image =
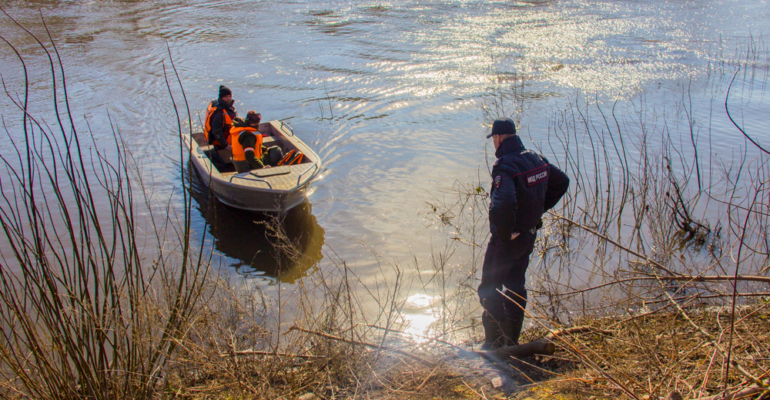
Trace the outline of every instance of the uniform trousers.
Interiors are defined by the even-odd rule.
[[[483,265],[481,282],[478,288],[478,294],[486,315],[485,319],[501,323],[506,320],[523,319],[527,295],[525,287],[525,275],[528,265],[530,256],[533,251],[537,233],[523,232],[513,240],[505,240],[493,237],[488,244]],[[504,288],[508,290],[504,293],[516,302],[518,306],[502,295],[496,290]]]

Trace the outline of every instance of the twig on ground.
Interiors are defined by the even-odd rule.
[[[329,357],[323,356],[307,355],[287,353],[265,351],[249,350],[242,350],[240,351],[236,351],[232,353],[221,353],[219,357],[244,356],[250,356],[254,355],[267,356],[281,357],[296,358],[319,359],[326,359]]]
[[[480,398],[487,400],[487,397],[481,394],[472,388],[463,380],[461,380],[464,385],[470,390],[474,393]]]
[[[435,364],[421,357],[405,351],[382,345],[374,344],[366,342],[344,338],[324,333],[303,328],[297,325],[293,325],[288,331],[296,330],[302,332],[311,334],[325,338],[350,344],[359,345],[400,354],[413,359],[430,367],[434,367]]]

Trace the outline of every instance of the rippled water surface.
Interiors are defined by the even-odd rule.
[[[317,151],[329,169],[315,189],[303,214],[292,217],[311,238],[302,239],[312,262],[323,257],[322,244],[335,251],[365,278],[378,262],[372,250],[386,261],[408,265],[414,258],[423,263],[434,248],[444,247],[447,234],[423,216],[430,210],[425,202],[444,196],[455,182],[488,181],[486,153],[492,153],[481,105],[514,86],[523,102],[519,118],[526,145],[544,144],[549,118],[581,95],[607,102],[644,99],[661,110],[682,97],[684,85],[693,85],[695,104],[708,104],[713,96],[704,82],[718,59],[770,31],[770,8],[766,0],[664,1],[437,1],[342,2],[300,1],[213,2],[175,1],[9,2],[3,8],[38,35],[45,36],[37,10],[41,10],[63,57],[74,114],[87,116],[97,142],[112,140],[107,113],[128,139],[154,193],[167,200],[179,185],[177,123],[164,80],[163,67],[169,68],[169,46],[196,120],[221,83],[232,88],[239,113],[255,108],[267,119],[288,119],[299,137]],[[256,228],[225,229],[210,227],[217,249],[239,270],[260,252],[239,252],[265,233]],[[0,33],[27,56],[33,90],[49,86],[45,60],[32,40],[3,15]],[[12,51],[0,45],[0,68],[9,90],[19,92],[21,69]],[[746,106],[743,119],[749,128],[767,133],[765,121],[751,110],[766,110],[766,99],[756,98]],[[233,212],[196,197],[195,228],[202,230],[212,214]],[[713,140],[730,151],[735,132]],[[4,116],[17,112],[6,98],[0,104]],[[712,119],[713,126],[729,126],[721,115]],[[225,216],[219,221],[239,221],[253,217]],[[274,266],[263,268],[271,276]]]

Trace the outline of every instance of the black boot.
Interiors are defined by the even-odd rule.
[[[508,316],[504,322],[501,326],[505,339],[505,346],[514,346],[520,344],[518,342],[524,319],[524,315],[516,315],[512,316]]]
[[[482,313],[482,323],[485,333],[485,339],[484,343],[479,350],[486,351],[495,350],[503,345],[504,339],[503,332],[499,323],[486,312]]]
[[[501,328],[505,337],[505,346],[512,346],[519,345],[519,339],[523,324],[525,315],[524,308],[526,307],[527,295],[526,291],[521,292],[512,292],[512,297],[516,299],[515,303],[507,303],[504,310],[505,316],[505,321],[501,324]]]

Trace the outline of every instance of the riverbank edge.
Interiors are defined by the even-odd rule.
[[[468,398],[525,399],[598,399],[602,398],[671,399],[681,398],[696,399],[735,398],[730,396],[743,390],[752,391],[754,398],[765,398],[770,360],[763,356],[770,345],[770,301],[762,299],[753,304],[737,308],[735,330],[730,334],[730,311],[724,307],[666,307],[633,315],[620,315],[580,319],[575,325],[586,329],[556,330],[534,327],[523,332],[522,343],[549,336],[556,346],[556,352],[551,356],[539,355],[495,363],[474,352],[479,343],[450,344],[439,339],[420,344],[398,339],[379,342],[372,338],[352,343],[348,337],[297,327],[292,331],[303,335],[308,344],[307,353],[291,355],[233,348],[215,356],[210,351],[194,355],[186,351],[173,361],[164,391],[170,398],[217,399],[247,398],[322,399],[368,398],[375,399],[464,399]],[[719,348],[731,337],[733,352],[728,370]],[[207,361],[190,364],[191,360],[201,356]]]

